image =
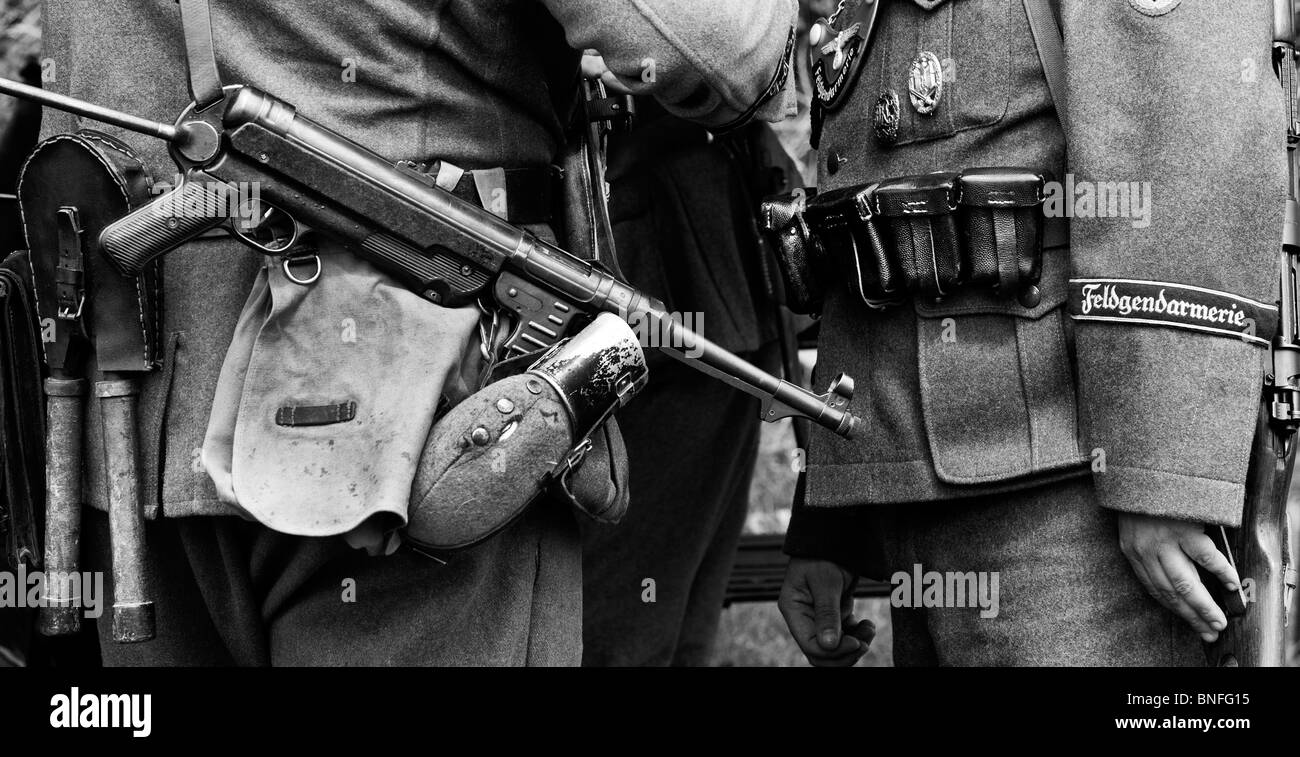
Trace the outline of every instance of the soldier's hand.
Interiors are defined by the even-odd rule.
[[[590,78],[597,78],[601,80],[609,91],[620,94],[632,94],[631,89],[621,82],[613,72],[609,70],[603,58],[594,51],[588,50],[582,55],[581,66],[583,76]]]
[[[1214,642],[1226,625],[1226,616],[1201,580],[1196,568],[1198,564],[1221,581],[1227,590],[1234,591],[1241,585],[1237,572],[1204,531],[1203,524],[1173,519],[1124,513],[1118,515],[1120,546],[1146,590],[1163,605],[1181,617],[1208,642]]]
[[[852,616],[854,588],[858,577],[830,561],[791,558],[778,602],[778,606],[795,641],[813,666],[851,667],[865,654],[875,634],[875,625],[869,620],[856,621]]]

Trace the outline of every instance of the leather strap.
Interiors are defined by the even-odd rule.
[[[81,319],[86,295],[84,281],[84,264],[82,254],[83,242],[77,207],[59,207],[57,218],[57,249],[58,261],[55,270],[55,282],[57,297],[57,318],[74,322],[78,330],[84,328]]]
[[[1058,0],[1023,0],[1031,31],[1045,75],[1050,93],[1055,104],[1058,116],[1063,125],[1066,119],[1065,74],[1063,39],[1058,16],[1059,11]]]
[[[44,404],[41,394],[41,345],[29,275],[30,265],[25,253],[15,253],[0,264],[0,570],[13,570],[23,563],[29,568],[41,568],[42,554],[39,539],[43,526],[45,455]]]
[[[222,86],[216,62],[209,4],[207,0],[179,0],[191,95],[199,111],[221,99],[222,95]]]

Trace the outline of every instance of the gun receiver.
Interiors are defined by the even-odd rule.
[[[821,396],[766,373],[685,327],[657,301],[610,275],[361,146],[298,114],[293,106],[249,86],[226,86],[222,101],[199,112],[192,104],[171,127],[0,78],[0,91],[169,141],[172,156],[186,178],[181,186],[105,228],[98,241],[103,251],[125,275],[138,272],[148,261],[230,219],[177,210],[226,206],[223,197],[240,184],[256,183],[262,200],[263,225],[305,226],[338,236],[350,249],[432,303],[455,307],[489,297],[518,320],[505,346],[509,354],[529,353],[558,343],[576,324],[578,314],[615,313],[635,326],[655,328],[656,347],[696,369],[760,399],[762,420],[801,416],[850,439],[858,421],[848,410],[854,383],[846,376],[839,376]],[[277,254],[288,250],[296,233],[273,234],[273,242],[260,241],[236,224],[236,235],[262,253]]]

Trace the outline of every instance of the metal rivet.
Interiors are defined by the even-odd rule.
[[[537,379],[531,378],[526,381],[526,387],[529,392],[535,395],[540,395],[543,389],[541,381]]]
[[[472,270],[469,265],[463,265],[460,270],[461,275],[467,277],[471,274]]]
[[[484,427],[480,426],[472,430],[470,437],[471,442],[477,446],[485,446],[489,444],[491,440],[491,433]]]
[[[510,287],[507,291],[508,296],[513,297],[518,296],[518,291],[515,287]]]
[[[496,403],[496,409],[503,414],[509,414],[513,412],[515,408],[514,403],[508,398],[501,398]]]

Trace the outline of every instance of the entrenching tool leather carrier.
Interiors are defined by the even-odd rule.
[[[977,168],[958,173],[939,172],[898,178],[820,193],[806,200],[801,196],[771,198],[762,204],[766,230],[773,237],[792,309],[806,314],[819,311],[827,283],[845,278],[854,294],[870,307],[884,308],[914,297],[936,300],[964,288],[987,288],[1030,309],[1038,305],[1043,249],[1065,242],[1062,234],[1044,241],[1047,224],[1043,214],[1045,175],[1021,168]]]
[[[54,325],[53,338],[46,341],[46,356],[50,363],[76,370],[89,351],[88,340],[93,340],[96,368],[108,372],[142,372],[156,369],[161,361],[160,343],[161,267],[157,263],[147,266],[139,277],[123,277],[96,248],[98,232],[123,214],[151,200],[152,177],[129,147],[111,136],[87,129],[74,134],[55,136],[41,143],[27,160],[20,181],[20,201],[24,230],[31,251],[38,310],[43,323]],[[75,230],[68,215],[59,211],[75,207]]]

